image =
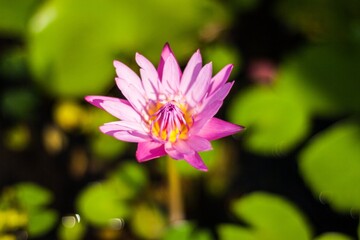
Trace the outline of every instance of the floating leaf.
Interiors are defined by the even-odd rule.
[[[136,196],[136,194],[140,192],[146,184],[148,179],[145,170],[138,164],[134,160],[130,160],[120,165],[115,171],[111,173],[107,181],[108,185],[110,186],[118,192],[119,198],[124,199],[130,199]]]
[[[131,222],[131,228],[135,234],[143,239],[160,239],[164,232],[166,224],[165,218],[157,208],[153,207],[143,204],[141,204],[134,208],[134,211],[132,215]]]
[[[202,240],[212,240],[213,238],[209,230],[200,230],[196,231],[193,235],[191,239]]]
[[[360,48],[357,46],[347,46],[332,44],[327,44],[308,47],[301,50],[284,64],[280,69],[276,89],[286,97],[295,99],[302,104],[304,108],[311,113],[317,115],[326,115],[343,114],[349,112],[360,112],[360,96],[357,89],[360,89],[360,81],[355,80],[360,78],[359,70],[357,71],[358,62],[360,62]]]
[[[283,198],[270,194],[259,192],[253,193],[238,200],[233,203],[232,208],[235,214],[246,222],[251,225],[251,232],[255,239],[270,240],[286,240],[290,239],[297,240],[307,240],[311,239],[311,231],[306,221],[299,210],[292,204]]]
[[[26,148],[28,145],[30,141],[31,137],[30,131],[28,127],[21,125],[19,125],[12,128],[8,129],[5,135],[4,139],[7,139],[4,141],[4,145],[8,148],[15,151],[20,151]]]
[[[255,240],[257,239],[252,231],[240,226],[232,224],[223,224],[218,227],[218,231],[220,239],[221,240],[232,240],[236,239],[247,240]]]
[[[78,240],[83,239],[85,233],[86,227],[82,222],[74,222],[73,226],[66,226],[63,224],[61,224],[58,230],[58,235],[59,239],[64,240]]]
[[[95,183],[87,187],[82,191],[77,199],[76,204],[81,216],[85,218],[89,223],[99,226],[103,226],[108,225],[111,219],[116,218],[121,218],[127,217],[130,211],[129,206],[124,202],[120,200],[119,193],[117,193],[118,189],[113,189],[111,185],[99,183]]]
[[[17,198],[21,206],[27,210],[32,210],[43,206],[50,203],[52,201],[53,197],[51,193],[47,189],[43,188],[36,184],[28,182],[23,182],[25,183],[20,183],[15,186],[16,190]]]
[[[191,235],[193,231],[195,228],[194,224],[189,222],[183,222],[185,223],[178,224],[169,228],[168,229],[166,233],[165,232],[164,240],[168,240],[187,239],[191,239]]]
[[[91,146],[91,150],[96,157],[102,160],[111,160],[118,156],[126,150],[128,145],[126,142],[121,141],[117,140],[110,136],[103,134],[99,131],[99,133],[91,137],[90,142]]]
[[[76,1],[64,0],[54,0],[46,2],[33,18],[30,24],[29,35],[29,50],[31,67],[38,83],[48,91],[56,95],[65,96],[79,96],[104,92],[114,85],[115,72],[112,63],[117,53],[121,52],[121,60],[133,59],[133,49],[136,49],[153,60],[158,54],[165,42],[169,41],[178,50],[177,55],[180,60],[187,56],[195,49],[199,32],[204,28],[214,26],[218,29],[222,29],[227,25],[228,17],[222,5],[214,1],[203,1],[179,0],[166,2],[158,0],[150,2],[144,0],[138,1],[123,1],[111,0],[107,1],[83,0]]]
[[[319,236],[314,239],[315,240],[352,240],[352,238],[344,234],[338,233],[326,233]]]
[[[337,124],[329,129],[317,135],[303,151],[300,156],[300,168],[303,176],[316,196],[321,195],[333,207],[338,210],[347,211],[351,209],[360,210],[360,189],[353,184],[360,182],[360,125],[354,122],[343,122]]]
[[[31,211],[29,212],[29,216],[28,231],[30,236],[33,237],[41,236],[41,235],[45,234],[54,227],[56,222],[57,222],[58,217],[57,213],[53,210],[37,209],[39,210]]]
[[[38,100],[36,94],[30,90],[22,88],[14,89],[5,91],[1,97],[0,101],[1,107],[4,112],[8,117],[12,117],[16,119],[28,119],[32,117],[35,109],[38,104]]]
[[[203,51],[204,61],[207,62],[213,61],[213,72],[216,73],[221,70],[224,66],[230,63],[234,65],[234,68],[231,73],[231,75],[229,81],[240,69],[241,64],[240,53],[238,53],[234,46],[222,44],[217,44],[219,45],[210,46]],[[215,61],[212,60],[217,60]]]
[[[286,152],[290,150],[304,138],[308,132],[309,128],[309,121],[307,112],[303,108],[300,103],[291,98],[286,98],[271,89],[267,87],[258,86],[250,88],[239,94],[232,104],[229,113],[229,117],[232,122],[246,126],[248,131],[244,132],[245,144],[251,150],[257,153],[266,154],[277,154]]]
[[[16,1],[0,0],[0,32],[15,36],[23,35],[26,29],[27,22],[35,8],[40,1],[36,0],[20,0]]]

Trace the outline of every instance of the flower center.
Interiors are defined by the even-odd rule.
[[[150,118],[150,122],[151,132],[153,136],[160,140],[165,141],[175,142],[179,138],[185,138],[189,128],[189,123],[188,123],[186,114],[175,104],[172,102],[168,102],[161,106]]]

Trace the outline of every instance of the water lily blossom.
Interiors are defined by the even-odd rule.
[[[140,77],[128,67],[119,61],[113,61],[117,75],[115,79],[118,87],[127,100],[117,98],[101,96],[86,96],[86,100],[95,106],[108,112],[120,120],[113,122],[106,123],[99,128],[102,132],[112,136],[119,140],[138,143],[136,157],[139,162],[143,162],[166,155],[176,160],[183,159],[196,168],[203,171],[208,171],[198,152],[213,150],[210,141],[240,132],[244,127],[221,120],[214,117],[235,82],[226,82],[233,67],[231,64],[227,65],[214,76],[212,76],[212,62],[202,66],[202,58],[199,50],[193,54],[183,72],[182,72],[170,47],[167,43],[162,50],[160,62],[157,68],[145,57],[137,52],[135,59],[140,68]]]

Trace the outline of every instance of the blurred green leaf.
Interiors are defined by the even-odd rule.
[[[333,233],[328,233],[322,234],[322,235],[315,238],[314,240],[352,240],[352,238],[344,234],[339,233],[335,233],[331,232]]]
[[[126,162],[121,165],[121,169],[122,173],[120,177],[128,183],[134,188],[138,189],[139,190],[145,186],[147,182],[148,178],[147,179],[147,174],[144,168],[142,167],[136,162],[132,160],[131,162],[129,161]]]
[[[215,45],[210,45],[209,47],[205,48],[202,54],[204,58],[204,62],[210,62],[210,60],[213,64],[213,73],[215,74],[222,69],[225,65],[229,64],[233,64],[234,66],[233,70],[230,77],[229,76],[229,81],[232,81],[232,76],[234,76],[237,74],[241,67],[241,58],[240,53],[238,53],[236,48],[234,46],[222,44],[219,44]]]
[[[90,185],[83,190],[78,197],[76,203],[77,208],[79,211],[81,216],[85,218],[89,223],[99,226],[104,226],[108,225],[113,218],[123,218],[127,217],[130,211],[130,207],[124,202],[120,200],[119,194],[116,189],[112,188],[110,184],[95,183]]]
[[[247,240],[255,240],[257,239],[252,231],[240,226],[232,224],[220,224],[222,225],[218,226],[219,239],[222,240],[232,240],[236,239]]]
[[[212,240],[213,238],[209,230],[199,230],[195,232],[191,239],[202,240]]]
[[[99,131],[99,133],[94,135],[90,138],[91,150],[96,157],[101,159],[102,160],[111,160],[115,159],[115,157],[127,150],[128,145],[126,142],[120,141],[110,136],[104,134]]]
[[[26,28],[27,22],[33,12],[40,1],[36,0],[20,0],[14,1],[4,0],[0,0],[0,32],[13,36],[17,36],[21,35],[25,32]]]
[[[166,240],[172,240],[187,239],[191,239],[191,235],[195,228],[195,225],[192,223],[188,222],[184,222],[168,228],[163,239]]]
[[[85,239],[82,237],[84,237],[86,229],[86,226],[81,222],[77,222],[79,223],[76,223],[72,226],[66,226],[63,224],[61,224],[58,230],[58,235],[59,239],[64,240],[76,240]]]
[[[27,79],[29,75],[28,69],[26,61],[26,52],[21,48],[13,47],[15,48],[9,48],[2,52],[0,56],[0,77],[2,81],[17,82],[25,82]]]
[[[114,85],[115,72],[112,62],[118,52],[122,53],[120,60],[126,62],[129,58],[133,64],[136,50],[147,56],[152,60],[158,61],[162,47],[167,40],[173,47],[177,56],[181,61],[195,50],[197,39],[203,29],[223,29],[228,23],[228,16],[222,6],[215,1],[193,1],[189,0],[163,1],[123,1],[111,0],[107,1],[85,0],[76,1],[64,0],[53,0],[45,2],[30,23],[29,40],[30,63],[38,83],[48,91],[60,96],[82,96],[86,94],[102,93]]]
[[[159,239],[163,236],[166,225],[166,220],[162,213],[155,207],[150,206],[145,204],[140,204],[134,208],[134,211],[131,218],[131,227],[133,232],[142,239]]]
[[[360,112],[360,95],[357,93],[360,88],[360,81],[356,80],[360,78],[360,74],[357,67],[360,60],[360,47],[353,45],[346,46],[339,44],[327,44],[308,47],[297,53],[291,58],[281,67],[277,80],[276,90],[286,97],[296,99],[309,112],[316,115],[326,115],[343,114],[349,112]]]
[[[235,9],[236,10],[242,12],[249,11],[253,9],[258,6],[258,5],[260,1],[258,0],[231,0],[230,2],[234,5]]]
[[[37,209],[37,210],[29,212],[28,232],[31,237],[37,237],[47,233],[50,230],[54,227],[57,221],[58,217],[57,213],[53,210]]]
[[[316,196],[320,196],[333,207],[338,210],[345,211],[352,209],[360,210],[360,189],[353,184],[360,182],[360,125],[354,122],[347,121],[339,123],[316,136],[303,151],[300,156],[300,169],[303,176],[310,187]]]
[[[53,197],[51,192],[40,186],[36,184],[28,182],[22,182],[24,183],[19,183],[15,186],[17,197],[17,199],[22,207],[29,211],[31,211],[38,208],[48,204],[52,201]]]
[[[358,14],[360,6],[359,1],[355,0],[333,1],[330,2],[325,0],[282,0],[277,2],[276,11],[279,17],[283,18],[283,22],[289,26],[306,34],[308,38],[314,41],[347,41],[352,39],[351,31],[354,24],[359,23],[359,14]]]
[[[1,106],[2,110],[7,117],[11,117],[16,119],[20,119],[24,120],[34,116],[34,110],[38,103],[38,99],[35,93],[28,89],[22,88],[15,89],[11,89],[4,92],[1,98]]]
[[[94,107],[90,105],[88,105],[87,104],[88,108],[87,114],[84,121],[85,123],[83,127],[85,131],[92,133],[95,133],[95,136],[100,132],[99,127],[100,126],[107,122],[117,121],[118,119],[113,116],[107,112],[103,110]]]
[[[5,136],[3,140],[6,147],[14,151],[20,151],[25,149],[28,145],[30,141],[31,137],[30,131],[28,127],[23,125],[18,125],[6,130]]]
[[[120,165],[116,170],[112,172],[106,182],[110,187],[114,189],[118,192],[119,198],[124,199],[129,199],[135,197],[137,193],[139,193],[147,183],[148,178],[146,173],[144,169],[134,160],[129,160]]]
[[[232,208],[235,214],[246,222],[251,225],[253,235],[255,239],[270,240],[279,240],[283,239],[286,240],[290,239],[297,240],[307,240],[311,239],[311,230],[301,213],[293,204],[282,198],[268,193],[256,192],[242,198],[233,203]]]
[[[257,153],[270,155],[269,154],[277,155],[289,151],[305,137],[309,129],[309,122],[308,115],[299,102],[294,99],[285,97],[268,87],[260,86],[256,86],[245,90],[236,97],[232,103],[229,113],[229,117],[232,122],[246,126],[248,128],[244,133],[244,144],[251,150]]]

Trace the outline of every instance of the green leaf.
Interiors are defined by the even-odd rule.
[[[309,128],[309,123],[308,114],[296,99],[285,97],[268,87],[257,86],[257,87],[248,88],[237,96],[232,103],[229,113],[229,117],[232,122],[245,126],[247,129],[244,133],[244,144],[251,150],[257,153],[268,155],[275,155],[288,152],[302,140],[307,135]]]
[[[128,145],[126,142],[120,141],[112,137],[99,132],[99,133],[92,136],[90,140],[91,148],[91,149],[93,153],[98,159],[103,160],[111,160],[115,159],[115,157],[122,153],[126,150]]]
[[[18,89],[13,89],[5,91],[0,99],[1,103],[1,107],[6,115],[14,118],[20,120],[28,119],[33,117],[35,109],[38,104],[38,99],[35,93],[28,89],[23,88],[16,88]]]
[[[234,202],[232,206],[233,212],[240,218],[241,218],[251,226],[254,238],[256,239],[269,240],[286,240],[290,239],[297,240],[307,240],[311,239],[311,231],[305,219],[297,208],[291,203],[281,197],[266,193],[256,192],[242,198]]]
[[[133,160],[126,161],[111,173],[106,181],[106,184],[117,192],[119,199],[130,199],[136,196],[143,188],[146,184],[148,179],[144,168],[133,159]]]
[[[29,50],[31,67],[38,83],[49,92],[59,96],[82,96],[86,94],[104,93],[114,84],[115,71],[112,63],[118,53],[120,60],[126,62],[131,59],[131,63],[135,65],[134,56],[136,51],[140,52],[152,60],[158,61],[162,47],[166,41],[170,42],[180,61],[189,56],[196,48],[199,32],[204,28],[223,29],[228,23],[228,15],[222,5],[214,1],[196,1],[186,0],[164,1],[158,0],[149,2],[144,0],[138,1],[123,1],[111,0],[107,1],[83,0],[76,1],[64,0],[53,0],[45,2],[30,23],[29,36]],[[203,38],[208,38],[206,31]]]
[[[238,71],[240,70],[241,62],[240,55],[237,51],[234,46],[222,44],[218,44],[216,45],[210,46],[203,51],[202,50],[203,59],[204,57],[204,62],[210,62],[210,60],[213,64],[213,72],[216,73],[222,69],[225,65],[229,64],[233,64],[234,66],[230,77],[229,78],[232,82],[232,76],[235,76]]]
[[[344,234],[332,232],[330,233],[325,233],[320,236],[317,237],[313,240],[352,240],[352,238]]]
[[[166,225],[166,220],[162,213],[155,207],[150,206],[145,204],[142,204],[135,207],[132,215],[131,222],[131,227],[133,232],[142,239],[159,239],[163,236]],[[152,224],[145,224],[150,223]]]
[[[22,207],[29,211],[43,206],[49,204],[52,200],[53,198],[52,193],[36,184],[28,182],[24,182],[16,185],[15,186],[17,197],[17,199]]]
[[[191,238],[191,239],[202,240],[212,240],[213,238],[209,230],[205,230],[206,229],[202,230],[199,230],[194,233]]]
[[[349,121],[339,123],[327,130],[315,136],[309,144],[303,151],[300,156],[300,169],[303,176],[310,187],[316,196],[320,196],[337,210],[348,212],[351,209],[356,210],[360,210],[360,189],[353,184],[360,183],[360,125],[354,122]]]
[[[121,173],[119,177],[129,184],[133,188],[134,188],[138,190],[142,189],[146,184],[148,179],[147,174],[144,168],[133,159],[123,163],[120,167]]]
[[[78,240],[83,239],[84,235],[85,235],[86,227],[85,225],[82,221],[78,222],[75,221],[73,226],[71,226],[72,224],[68,226],[61,224],[58,230],[58,235],[59,239],[64,240]]]
[[[236,239],[247,240],[256,240],[256,239],[253,232],[252,231],[240,226],[232,224],[220,224],[222,225],[218,226],[218,231],[220,239],[221,240],[232,240]]]
[[[191,235],[195,228],[195,225],[192,223],[188,222],[184,222],[171,227],[172,228],[168,228],[167,232],[165,233],[164,240],[170,240],[187,239],[191,239]]]
[[[40,1],[36,0],[18,0],[16,1],[0,0],[0,32],[10,35],[15,36],[23,35],[26,29],[27,22],[35,8]]]
[[[52,229],[55,225],[58,219],[58,217],[57,213],[53,210],[37,209],[37,210],[29,212],[28,232],[31,237],[37,237],[45,234]]]
[[[298,52],[281,67],[277,79],[276,90],[282,93],[285,97],[297,99],[307,111],[315,115],[326,116],[337,114],[337,115],[349,112],[360,112],[360,96],[357,89],[360,89],[360,81],[358,81],[360,74],[357,70],[357,63],[360,62],[360,47],[350,45],[346,46],[333,44],[325,44],[307,47]]]
[[[111,219],[118,218],[122,219],[128,216],[130,211],[129,206],[124,202],[119,200],[122,199],[117,192],[118,189],[112,188],[110,184],[96,183],[90,185],[83,190],[78,197],[76,203],[77,208],[79,211],[81,216],[85,218],[89,223],[99,226],[105,226],[110,223]]]

